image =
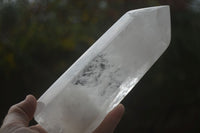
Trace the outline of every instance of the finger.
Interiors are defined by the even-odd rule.
[[[37,132],[38,133],[46,133],[48,132],[39,125],[36,125],[32,126],[29,128]]]
[[[112,110],[105,118],[101,124],[99,126],[93,133],[110,133],[114,132],[114,130],[118,124],[122,117],[125,109],[123,105],[121,104],[120,104]]]
[[[29,122],[33,117],[36,107],[36,100],[34,96],[30,95],[28,95],[25,100],[17,104],[12,106],[9,110],[7,116],[6,115],[5,119],[3,123],[3,126],[8,124],[12,124],[20,126],[28,126]]]

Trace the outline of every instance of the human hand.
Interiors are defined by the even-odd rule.
[[[12,106],[9,110],[7,115],[4,120],[2,126],[0,130],[0,133],[47,133],[40,125],[36,125],[32,126],[29,127],[29,123],[33,118],[37,103],[35,97],[31,95],[28,95],[25,100],[17,104]]]
[[[29,122],[33,119],[34,113],[36,109],[37,102],[34,96],[30,95],[28,95],[25,100],[17,104],[12,106],[9,110],[7,115],[4,120],[4,121],[0,130],[0,133],[48,133],[39,125],[29,126]],[[100,125],[93,133],[112,133],[116,127],[120,120],[124,112],[124,106],[120,104],[109,113]]]

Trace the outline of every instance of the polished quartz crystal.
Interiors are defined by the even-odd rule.
[[[112,110],[131,90],[147,71],[161,55],[169,45],[171,36],[170,15],[169,6],[160,6],[156,7],[153,7],[129,11],[124,15],[101,37],[65,72],[43,95],[39,98],[35,118],[38,123],[50,133],[91,133],[102,121],[108,112]]]

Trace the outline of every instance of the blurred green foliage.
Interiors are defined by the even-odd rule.
[[[131,93],[127,96],[123,102],[126,107],[126,112],[124,118],[115,132],[155,133],[176,132],[200,132],[200,87],[199,83],[200,67],[200,41],[199,37],[200,25],[200,16],[198,0],[134,0],[40,0],[35,0],[31,2],[27,0],[0,0],[0,72],[1,98],[0,96],[1,115],[0,120],[2,120],[8,109],[11,105],[19,101],[28,94],[31,93],[38,97],[93,43],[121,16],[128,10],[145,7],[167,4],[171,6],[172,32],[172,38],[171,45],[165,53],[143,78]]]

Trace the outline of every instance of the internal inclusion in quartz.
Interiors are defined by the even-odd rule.
[[[82,131],[86,131],[88,127],[91,127],[91,125],[95,124],[95,120],[98,119],[98,121],[104,117],[109,110],[108,109],[109,106],[120,90],[120,86],[124,80],[125,76],[123,70],[117,65],[113,63],[109,59],[104,51],[104,53],[97,55],[78,75],[67,85],[65,89],[61,92],[52,100],[50,105],[46,105],[44,113],[42,114],[43,120],[40,119],[41,124],[46,121],[51,121],[57,123],[57,124],[53,126],[50,124],[49,126],[45,124],[44,126],[47,127],[48,131],[51,132],[59,131],[62,133],[62,130],[66,130],[70,132],[74,133]],[[63,123],[66,123],[65,126],[62,127]],[[53,108],[54,111],[52,111],[52,106]],[[105,110],[108,110],[106,113]]]
[[[167,48],[169,44],[171,35],[169,6],[161,6],[159,7],[146,8],[128,12],[123,16],[87,51],[46,91],[38,101],[38,105],[35,116],[37,122],[50,133],[91,133],[100,123],[104,118],[108,112],[112,110],[128,93]]]

